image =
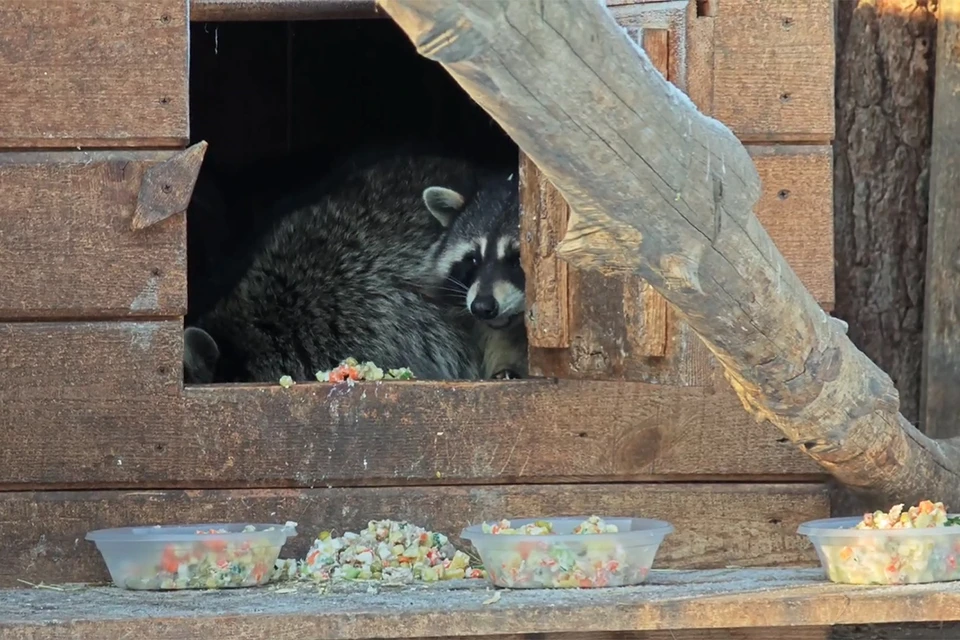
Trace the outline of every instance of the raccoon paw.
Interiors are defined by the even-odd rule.
[[[515,372],[509,369],[503,369],[498,372],[493,374],[492,379],[499,380],[503,380],[518,379],[522,377]]]

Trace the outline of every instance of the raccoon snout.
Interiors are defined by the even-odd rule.
[[[470,305],[470,311],[476,317],[482,320],[490,320],[496,318],[499,312],[499,306],[497,300],[492,296],[477,296]]]

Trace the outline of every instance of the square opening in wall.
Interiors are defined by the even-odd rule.
[[[345,377],[481,380],[527,376],[524,277],[520,264],[518,148],[438,64],[420,56],[404,33],[388,19],[341,19],[289,22],[196,22],[191,25],[190,88],[191,142],[206,141],[209,145],[188,213],[188,312],[185,320],[184,373],[186,384],[251,382],[264,384],[321,381]],[[360,371],[337,367],[348,358],[377,365]]]

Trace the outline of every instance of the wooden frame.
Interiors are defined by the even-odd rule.
[[[300,384],[291,389],[265,385],[183,386],[181,330],[186,297],[184,194],[191,192],[204,151],[203,144],[177,152],[186,142],[187,70],[174,55],[172,71],[160,78],[170,89],[164,117],[111,128],[63,120],[57,146],[102,136],[100,151],[2,152],[0,178],[18,197],[0,205],[0,236],[27,239],[12,262],[0,251],[0,279],[19,274],[16,287],[0,292],[0,369],[13,373],[0,380],[0,419],[13,446],[0,450],[0,521],[17,522],[0,586],[16,586],[16,580],[105,579],[97,551],[85,544],[78,559],[73,542],[89,527],[120,525],[134,519],[166,520],[218,511],[239,518],[292,517],[308,528],[327,523],[354,528],[371,517],[404,515],[430,526],[455,527],[456,517],[495,518],[505,509],[534,509],[549,498],[556,510],[576,512],[601,503],[612,513],[638,511],[669,518],[679,499],[701,514],[718,503],[742,512],[765,542],[747,547],[734,544],[736,521],[719,531],[691,521],[685,535],[669,540],[660,558],[669,566],[725,567],[727,563],[814,565],[812,548],[792,535],[799,521],[829,514],[823,472],[769,424],[756,422],[721,378],[718,364],[681,318],[643,280],[590,275],[571,268],[567,286],[547,287],[550,268],[562,283],[566,264],[552,255],[566,228],[566,203],[530,160],[524,160],[524,231],[534,231],[522,249],[541,323],[533,333],[537,379],[514,382]],[[799,132],[800,114],[820,110],[827,95],[798,82],[786,104],[770,93],[763,104],[777,114],[745,132],[767,187],[758,215],[825,309],[832,304],[828,131],[821,126]],[[614,15],[671,80],[700,103],[734,115],[758,103],[714,89],[715,78],[750,83],[765,70],[741,58],[714,54],[743,47],[724,11],[699,15],[694,2],[672,0],[612,5]],[[363,14],[370,1],[202,0],[185,0],[153,0],[140,6],[152,32],[185,49],[187,21],[327,18],[344,8]],[[805,9],[793,23],[811,76],[832,64],[832,45],[820,13]],[[781,37],[783,4],[780,12],[753,15],[764,48]],[[0,139],[2,145],[47,146],[47,140]],[[68,112],[55,94],[40,111]],[[98,246],[99,259],[85,258],[71,248]],[[48,550],[35,560],[30,545],[42,536]],[[741,20],[750,2],[732,0],[728,4]],[[126,99],[122,93],[105,97],[108,112]],[[337,514],[330,504],[357,504],[359,510]],[[133,66],[146,69],[159,62],[147,55]],[[23,264],[50,265],[22,277]],[[290,549],[298,553],[309,540],[303,535]],[[770,145],[779,139],[814,145]],[[783,63],[767,51],[764,65]],[[121,150],[146,144],[163,149]]]

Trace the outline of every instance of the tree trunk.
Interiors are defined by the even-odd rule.
[[[889,377],[852,344],[838,323],[831,321],[780,254],[752,211],[760,195],[759,176],[746,150],[727,127],[701,114],[685,95],[668,83],[599,3],[576,0],[378,0],[424,55],[441,63],[466,92],[495,119],[552,182],[570,205],[570,222],[557,254],[578,268],[641,276],[668,300],[714,353],[748,412],[773,423],[793,442],[848,487],[909,503],[928,497],[960,504],[960,450],[954,442],[933,442],[900,416],[898,394]]]
[[[914,425],[919,421],[926,230],[936,32],[937,22],[926,0],[839,0],[837,27],[837,128],[835,148],[835,187],[836,315],[849,323],[849,338],[890,376],[900,392],[901,412]]]

